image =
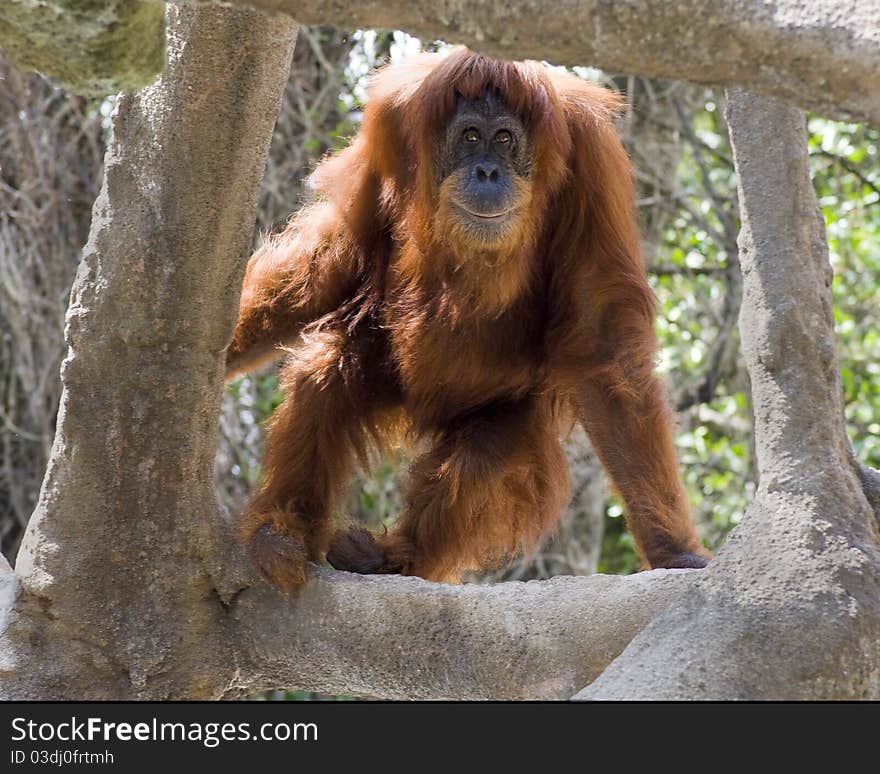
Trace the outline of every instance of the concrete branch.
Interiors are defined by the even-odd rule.
[[[236,680],[228,687],[233,694],[281,686],[293,686],[333,694],[352,694],[400,699],[569,699],[580,687],[594,680],[648,623],[692,586],[697,570],[658,570],[627,577],[616,576],[560,577],[545,581],[453,586],[397,576],[359,576],[322,569],[289,605],[273,591],[262,586],[248,589],[230,607],[231,635],[236,641]]]
[[[237,4],[285,14],[304,24],[331,24],[342,27],[403,29],[426,40],[441,39],[470,46],[500,57],[549,59],[557,64],[594,66],[615,74],[636,74],[747,89],[779,98],[831,117],[880,124],[880,4],[858,0],[669,0],[515,0],[495,4],[480,0],[333,0],[232,0]],[[156,24],[148,2],[126,0],[13,0],[0,11],[0,45],[20,61],[86,90],[119,90],[134,77],[148,83],[156,71],[155,52],[161,40],[159,29],[149,32],[145,20],[134,24],[136,13]],[[125,58],[113,53],[116,41],[129,42]],[[195,0],[174,0],[184,5]]]

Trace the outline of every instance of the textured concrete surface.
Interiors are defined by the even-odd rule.
[[[219,557],[227,539],[212,487],[211,474],[222,385],[223,351],[231,334],[254,222],[257,192],[289,67],[297,27],[284,19],[267,24],[263,14],[252,9],[172,8],[168,16],[169,68],[154,85],[120,100],[114,115],[102,189],[95,205],[92,227],[74,285],[66,321],[67,356],[62,367],[63,393],[53,451],[37,508],[24,537],[16,568],[22,587],[0,645],[7,671],[0,673],[0,694],[32,697],[109,698],[202,694],[225,663],[226,652],[199,646],[215,637],[222,611],[212,573],[228,563]]]
[[[264,587],[248,589],[230,607],[239,681],[248,689],[286,685],[333,693],[348,693],[402,699],[566,699],[598,675],[651,619],[686,592],[700,572],[693,570],[656,570],[627,577],[615,576],[560,577],[545,581],[453,586],[397,576],[363,576],[322,569],[290,605],[281,604],[276,592]],[[235,694],[242,689],[233,683],[229,690]]]
[[[611,2],[604,0],[511,0],[499,4],[480,0],[384,0],[380,2],[352,0],[234,0],[288,13],[304,24],[329,23],[352,28],[399,28],[426,39],[438,38],[472,46],[487,53],[508,58],[548,59],[557,64],[592,66],[617,74],[636,74],[743,88],[788,100],[803,107],[829,116],[880,123],[880,3],[861,0],[630,0]]]
[[[0,7],[0,50],[22,67],[39,71],[81,94],[99,96],[122,91],[131,91],[151,83],[163,68],[165,59],[164,11],[161,3],[141,0],[4,0]]]
[[[493,4],[480,0],[384,0],[380,2],[346,0],[233,0],[236,4],[282,12],[306,24],[328,23],[343,27],[403,29],[422,38],[464,43],[498,57],[549,59],[557,64],[594,66],[613,73],[636,74],[743,88],[781,98],[831,117],[880,123],[880,3],[856,0],[650,0],[607,2],[600,0],[515,0]],[[150,82],[161,64],[160,3],[129,0],[8,0],[0,10],[0,46],[25,66],[39,69],[86,93],[107,93]]]

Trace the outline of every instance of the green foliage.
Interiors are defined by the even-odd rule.
[[[878,130],[857,125],[836,123],[812,116],[809,122],[813,179],[825,221],[834,277],[832,286],[835,324],[838,337],[839,354],[849,433],[858,457],[873,468],[880,466],[880,335],[878,328],[880,292],[880,192],[880,134]]]
[[[636,571],[640,564],[636,551],[634,541],[630,533],[626,530],[623,516],[624,510],[618,498],[612,497],[607,505],[602,548],[597,572],[609,574],[629,574]]]

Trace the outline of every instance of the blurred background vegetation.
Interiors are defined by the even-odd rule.
[[[736,246],[738,223],[735,177],[723,114],[723,93],[702,87],[577,69],[578,73],[626,93],[629,106],[619,123],[637,171],[645,257],[661,310],[656,326],[663,350],[658,364],[679,417],[677,444],[695,518],[707,544],[716,549],[741,517],[756,487],[747,376],[740,356],[737,329],[741,287]],[[51,446],[60,391],[58,368],[64,355],[63,324],[68,296],[101,178],[103,157],[113,100],[87,101],[59,90],[37,75],[21,73],[0,58],[0,537],[3,553],[12,561],[35,501]],[[809,117],[813,179],[825,216],[834,271],[835,314],[850,434],[860,459],[880,468],[880,339],[878,332],[880,269],[880,140],[878,130]],[[399,32],[350,32],[324,27],[300,30],[294,66],[274,136],[261,197],[255,244],[309,197],[302,180],[322,154],[344,145],[357,129],[367,75],[374,66],[423,48],[419,41]],[[525,579],[596,572],[629,573],[639,568],[632,542],[623,525],[623,513],[582,433],[567,442],[575,486],[571,507],[558,535],[534,555],[472,580]],[[281,399],[273,368],[229,385],[224,399],[215,470],[218,494],[233,514],[242,508],[259,475],[264,421]],[[344,509],[374,526],[389,522],[398,512],[408,461],[401,455],[377,461],[373,470],[354,481]]]

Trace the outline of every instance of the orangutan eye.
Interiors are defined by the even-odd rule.
[[[466,142],[471,143],[477,143],[480,139],[480,135],[478,131],[474,128],[469,128],[464,131],[463,136]]]
[[[503,144],[508,144],[512,141],[512,137],[511,133],[507,130],[501,130],[496,134],[494,139],[496,143]]]

